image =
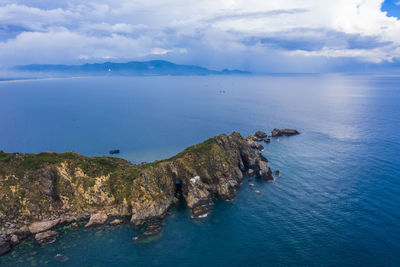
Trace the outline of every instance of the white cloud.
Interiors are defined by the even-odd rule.
[[[152,0],[102,0],[87,2],[72,0],[51,1],[47,0],[16,0],[0,6],[0,25],[19,26],[24,29],[0,43],[0,61],[8,65],[31,63],[57,62],[61,63],[80,62],[84,60],[118,59],[122,60],[155,56],[184,55],[188,59],[201,60],[205,52],[215,55],[220,54],[231,60],[236,54],[245,58],[235,60],[246,66],[246,53],[258,53],[263,56],[274,51],[287,60],[302,57],[307,59],[315,57],[336,58],[352,58],[363,61],[374,62],[390,61],[400,57],[400,21],[393,17],[387,17],[386,13],[380,10],[383,0],[287,0],[274,1],[254,0]],[[216,60],[222,61],[220,57],[215,56]],[[375,45],[368,45],[371,41]]]

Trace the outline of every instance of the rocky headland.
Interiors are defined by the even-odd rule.
[[[201,143],[187,148],[182,152],[169,159],[136,165],[122,159],[113,157],[86,157],[73,152],[61,153],[53,153],[49,152],[37,154],[5,153],[0,150],[0,255],[6,253],[23,239],[33,237],[40,243],[52,242],[56,239],[58,226],[70,225],[76,229],[79,221],[87,221],[85,228],[106,223],[113,225],[128,221],[135,225],[146,225],[147,229],[144,236],[160,232],[159,221],[165,216],[169,208],[182,198],[194,218],[206,215],[208,211],[207,206],[217,199],[229,200],[235,197],[244,177],[244,173],[266,180],[274,179],[267,160],[261,153],[263,146],[256,142],[262,140],[268,135],[261,133],[244,139],[237,131],[230,135],[222,134],[209,139]]]

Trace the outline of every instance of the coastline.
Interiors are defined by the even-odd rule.
[[[135,242],[158,234],[161,230],[161,222],[171,208],[181,200],[192,213],[192,218],[204,218],[209,214],[209,207],[216,199],[227,200],[234,199],[245,175],[268,181],[274,180],[268,161],[261,153],[264,148],[259,142],[269,143],[271,139],[263,132],[259,132],[244,139],[237,131],[230,135],[222,134],[190,147],[169,159],[136,165],[119,158],[107,157],[98,157],[90,158],[71,152],[58,154],[49,152],[38,154],[5,153],[0,150],[0,198],[4,204],[0,208],[0,254],[5,254],[25,238],[33,238],[41,244],[55,241],[58,235],[56,229],[69,224],[76,229],[78,222],[87,221],[85,228],[105,224],[115,225],[128,222],[136,226],[143,226],[147,230],[142,234],[132,238]]]

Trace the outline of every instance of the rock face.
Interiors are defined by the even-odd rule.
[[[90,219],[89,221],[85,226],[85,228],[92,226],[98,225],[102,225],[103,224],[107,221],[108,217],[105,213],[101,212],[90,215]]]
[[[49,231],[38,233],[35,236],[36,241],[42,244],[53,242],[55,241],[57,236],[58,236],[58,233],[54,231],[50,230]]]
[[[29,227],[29,231],[33,234],[34,234],[48,230],[56,226],[60,221],[60,219],[55,219],[57,220],[50,220],[38,222],[32,223]]]
[[[261,155],[262,146],[250,138],[244,138],[236,131],[230,135],[222,134],[209,139],[199,144],[189,147],[182,152],[169,159],[136,165],[119,158],[105,157],[86,157],[71,152],[58,154],[49,152],[38,154],[0,153],[0,226],[10,221],[15,222],[0,230],[0,236],[7,236],[6,231],[28,225],[30,234],[36,234],[39,240],[51,239],[56,233],[48,230],[61,225],[78,221],[90,219],[86,227],[105,223],[108,217],[121,217],[130,216],[132,224],[142,224],[155,218],[163,218],[168,210],[177,200],[176,196],[183,197],[188,208],[200,211],[204,205],[212,203],[215,198],[226,200],[234,198],[243,178],[243,173],[252,169],[259,178],[268,180],[272,178],[267,159]]]
[[[261,131],[257,131],[254,135],[257,137],[262,139],[263,138],[267,137],[268,136],[265,132]]]
[[[272,137],[287,136],[297,135],[300,134],[297,130],[291,129],[280,129],[274,128],[276,129],[273,129],[272,133]]]

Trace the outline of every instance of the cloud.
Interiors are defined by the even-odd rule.
[[[353,59],[360,62],[390,62],[400,57],[400,21],[381,11],[382,0],[289,0],[273,1],[251,0],[206,0],[202,1],[188,0],[99,0],[95,1],[61,0],[57,1],[45,0],[4,0],[0,8],[0,64],[9,65],[36,63],[79,63],[85,61],[99,61],[107,59],[124,60],[155,58],[163,58],[191,64],[203,64],[215,68],[232,67],[265,70],[269,64],[280,65],[282,70],[291,69],[297,64],[304,64],[311,67],[320,68],[322,64],[336,64],[336,59]]]

